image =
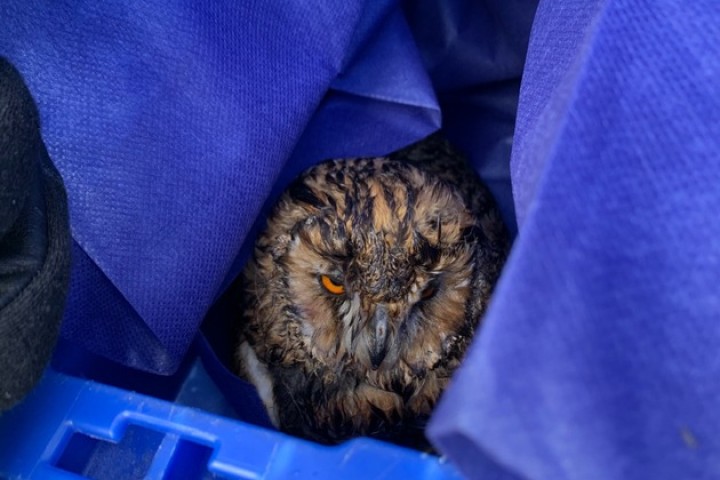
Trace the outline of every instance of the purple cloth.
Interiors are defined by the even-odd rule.
[[[521,90],[511,168],[519,233],[481,333],[437,411],[430,428],[431,437],[470,478],[579,479],[638,479],[717,478],[720,471],[720,293],[720,221],[720,42],[720,10],[715,2],[574,1],[541,3],[535,19]]]
[[[71,292],[62,335],[89,350],[128,365],[164,374],[174,371],[192,341],[202,319],[227,277],[238,271],[236,256],[283,166],[296,172],[328,156],[384,153],[416,140],[440,127],[440,116],[435,96],[399,6],[391,1],[358,1],[239,3],[125,1],[109,4],[94,2],[39,2],[20,0],[1,5],[0,53],[10,59],[24,75],[38,103],[48,149],[65,180],[69,196],[75,252]]]
[[[330,156],[382,154],[425,136],[442,124],[492,187],[512,228],[516,213],[519,233],[482,331],[431,422],[430,437],[469,477],[518,479],[711,478],[720,472],[720,418],[715,407],[720,403],[720,294],[720,223],[715,220],[720,204],[720,88],[720,13],[712,0],[652,2],[577,0],[541,3],[534,19],[527,63],[524,54],[536,1],[403,1],[383,1],[189,2],[48,2],[13,0],[0,5],[0,52],[19,67],[39,105],[45,141],[67,185],[75,245],[71,294],[62,334],[66,341],[129,366],[164,374],[175,370],[211,304],[243,264],[263,212],[292,177],[311,164]],[[225,391],[242,391],[242,386],[226,385]],[[515,118],[521,72],[520,106]]]

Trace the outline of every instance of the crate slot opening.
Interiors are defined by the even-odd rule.
[[[54,466],[58,468],[95,480],[127,479],[144,478],[164,437],[164,433],[155,431],[135,425],[128,425],[121,440],[117,443],[93,437],[81,432],[74,432]]]

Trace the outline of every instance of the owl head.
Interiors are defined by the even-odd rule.
[[[483,273],[485,235],[481,223],[454,185],[413,164],[384,158],[333,161],[316,166],[300,177],[284,194],[268,220],[267,228],[257,241],[254,257],[245,270],[242,295],[244,312],[237,356],[239,373],[254,382],[276,425],[287,431],[323,441],[334,441],[361,434],[381,434],[427,417],[462,356],[488,298],[494,279]]]

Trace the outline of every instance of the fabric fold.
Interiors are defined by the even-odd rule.
[[[713,478],[720,469],[719,417],[712,408],[720,400],[718,355],[720,298],[715,288],[720,280],[720,226],[713,215],[720,203],[718,151],[720,50],[714,42],[720,21],[712,2],[648,4],[619,0],[603,2],[541,2],[534,24],[520,97],[511,168],[520,231],[479,335],[440,405],[428,431],[436,443],[470,478],[486,478],[478,458],[492,458],[496,466],[521,478],[621,479],[626,478]]]
[[[75,266],[64,338],[80,342],[93,352],[145,370],[171,374],[192,341],[202,319],[221,289],[246,237],[287,162],[318,162],[321,157],[364,144],[391,151],[439,127],[439,115],[431,88],[395,2],[346,2],[219,5],[179,1],[159,6],[146,2],[122,2],[109,5],[84,2],[45,4],[16,1],[3,6],[0,52],[16,62],[37,98],[49,150],[67,183],[73,236],[79,260]],[[326,125],[352,133],[346,120],[354,116],[366,125],[385,117],[388,131],[361,129],[331,143],[322,127],[315,129],[319,138],[301,141],[310,123]],[[393,89],[392,81],[376,84],[367,81],[374,64],[391,80],[405,71],[410,81]],[[294,153],[299,142],[328,145],[305,155]],[[335,85],[353,91],[353,95],[332,94]],[[408,117],[418,126],[402,127]],[[343,95],[335,107],[322,108]]]

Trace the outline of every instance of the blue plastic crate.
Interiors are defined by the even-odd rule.
[[[322,446],[232,418],[234,413],[205,371],[198,357],[190,357],[172,401],[48,369],[39,385],[23,403],[0,417],[0,478],[76,479],[80,478],[107,479],[143,478],[154,479],[240,479],[335,478],[352,479],[411,478],[416,479],[459,479],[459,475],[452,466],[435,456],[364,438],[356,439],[335,447]],[[170,390],[156,384],[159,397]],[[171,384],[178,379],[166,378],[163,383]]]

